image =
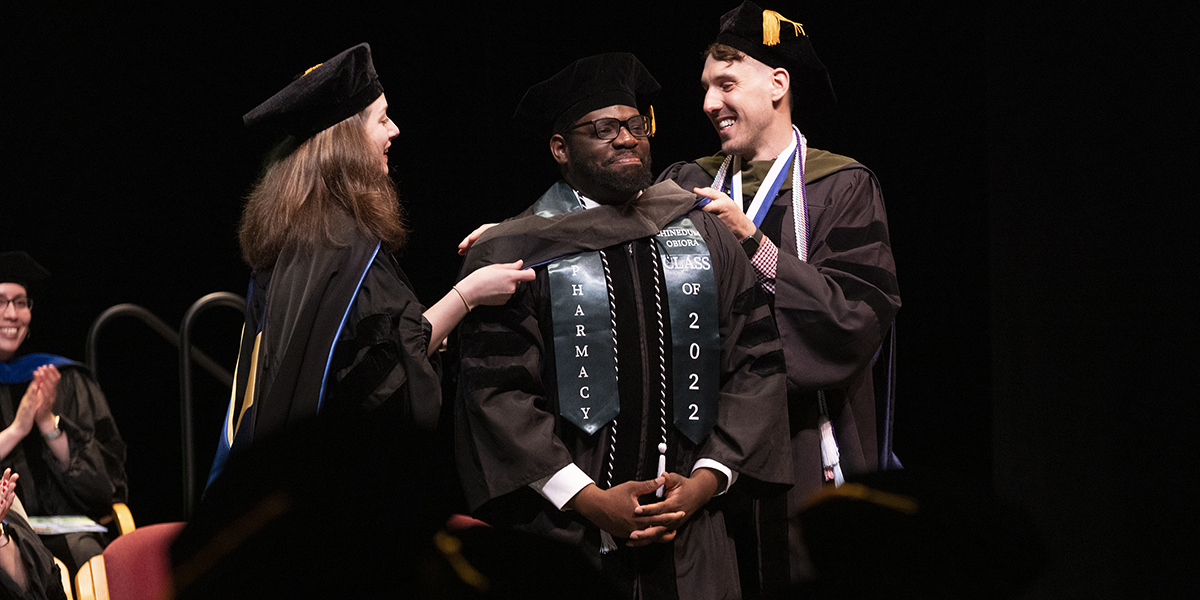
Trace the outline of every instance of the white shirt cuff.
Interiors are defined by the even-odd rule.
[[[543,496],[561,511],[566,504],[588,485],[595,482],[572,462],[552,475],[529,484],[531,488]]]
[[[713,496],[718,496],[724,494],[734,483],[737,477],[737,473],[732,471],[724,465],[711,459],[703,458],[698,460],[693,467],[692,474],[699,468],[709,468],[715,470],[724,474],[726,478],[726,484],[724,488],[717,491]]]

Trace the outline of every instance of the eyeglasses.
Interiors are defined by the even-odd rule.
[[[602,140],[612,140],[618,138],[622,127],[628,130],[632,136],[643,138],[652,135],[652,121],[650,117],[643,115],[636,115],[624,121],[614,118],[604,118],[578,124],[567,129],[572,130],[589,125],[593,126],[596,137]]]
[[[27,297],[21,297],[10,299],[0,296],[0,312],[7,310],[8,305],[12,304],[17,311],[27,310],[31,308],[33,303],[31,299]]]

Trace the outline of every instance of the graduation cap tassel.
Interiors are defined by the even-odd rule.
[[[827,406],[823,390],[818,390],[819,414],[820,446],[826,482],[832,481],[835,486],[841,486],[844,482],[844,477],[841,469],[839,452],[832,424],[830,420]]]
[[[802,24],[792,21],[784,17],[776,11],[763,10],[763,44],[767,46],[774,46],[780,43],[780,38],[781,22],[791,23],[797,37],[801,35],[807,36],[803,28]]]
[[[607,554],[614,551],[618,548],[614,538],[606,531],[602,530],[600,531],[601,537],[601,547],[599,551],[602,554]]]

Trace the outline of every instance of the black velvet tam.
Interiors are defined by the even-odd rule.
[[[0,252],[0,283],[14,283],[24,286],[32,296],[33,288],[50,277],[50,272],[36,262],[30,255],[23,251]]]
[[[270,98],[243,116],[243,121],[247,127],[271,133],[281,133],[306,138],[358,113],[380,97],[383,91],[371,59],[369,44],[361,43],[298,75],[292,82]]]
[[[728,12],[721,18],[720,31],[715,42],[732,47],[773,68],[785,68],[791,77],[791,88],[795,102],[793,109],[800,108],[805,111],[828,110],[836,104],[836,98],[826,68],[817,56],[809,38],[802,25],[784,17],[773,11],[766,10],[747,0],[737,8]]]
[[[606,53],[577,60],[550,78],[531,87],[519,103],[513,118],[545,137],[562,132],[582,116],[594,110],[615,105],[626,105],[636,108],[644,114],[661,87],[640,61],[631,53]]]

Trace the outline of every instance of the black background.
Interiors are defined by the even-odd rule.
[[[1196,474],[1195,253],[1194,97],[1185,93],[1195,74],[1196,11],[1165,7],[1014,10],[966,4],[782,3],[771,7],[804,24],[832,77],[840,102],[836,115],[802,125],[811,145],[854,157],[874,170],[884,188],[904,305],[897,318],[900,366],[896,450],[907,466],[986,484],[1031,510],[1052,551],[1048,570],[1031,598],[1136,598],[1195,590],[1196,519],[1185,491]],[[699,109],[701,53],[732,3],[583,2],[472,6],[456,3],[344,2],[307,6],[263,2],[146,8],[71,4],[16,9],[3,17],[3,136],[0,140],[0,250],[25,249],[55,274],[37,305],[28,349],[83,358],[85,332],[104,308],[126,301],[147,307],[176,329],[188,306],[210,291],[244,293],[248,271],[239,259],[235,231],[242,198],[254,181],[267,141],[245,133],[239,117],[305,69],[362,40],[370,43],[400,134],[391,147],[392,167],[414,234],[400,261],[428,305],[448,289],[459,264],[454,245],[478,224],[506,217],[526,206],[556,178],[544,142],[518,131],[508,119],[525,89],[576,58],[605,51],[634,51],[663,85],[653,148],[656,168],[716,151],[716,136]],[[140,524],[181,519],[177,352],[133,320],[117,320],[100,336],[97,369],[129,449],[130,505]],[[197,471],[205,474],[229,392],[200,372],[197,379]],[[213,308],[195,323],[198,346],[231,368],[240,324],[238,311]]]

